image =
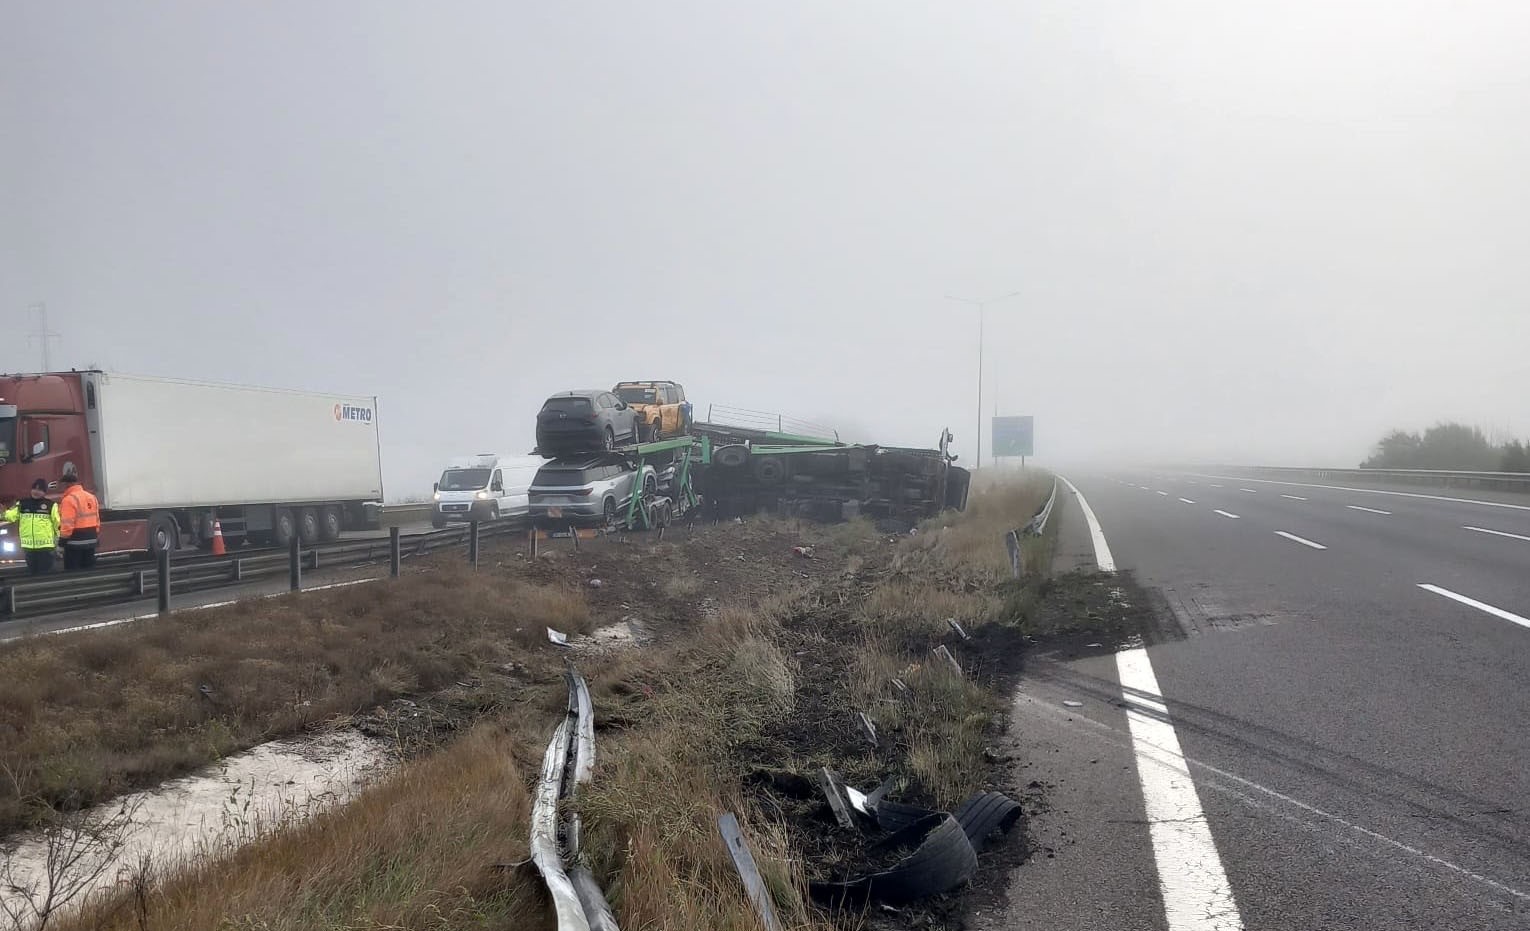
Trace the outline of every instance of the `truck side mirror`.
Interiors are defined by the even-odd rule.
[[[440,488],[440,483],[438,481],[433,483],[433,492],[439,492]]]

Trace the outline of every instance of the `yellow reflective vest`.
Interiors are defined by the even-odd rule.
[[[29,550],[53,549],[57,544],[60,519],[58,507],[46,499],[26,498],[19,501],[4,512],[3,521],[18,524],[21,548]]]

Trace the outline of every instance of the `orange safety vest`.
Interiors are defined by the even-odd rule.
[[[59,535],[66,542],[93,543],[98,539],[100,525],[99,502],[95,496],[76,483],[68,487],[58,504],[60,520]]]

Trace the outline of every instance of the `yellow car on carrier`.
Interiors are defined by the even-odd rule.
[[[617,384],[612,391],[637,413],[636,430],[639,443],[651,442],[661,438],[684,435],[689,429],[691,421],[691,405],[687,402],[683,386],[673,381],[625,381]]]

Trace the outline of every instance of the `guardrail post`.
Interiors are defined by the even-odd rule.
[[[391,578],[399,578],[401,573],[401,554],[400,527],[394,526],[389,528],[390,574]]]
[[[468,538],[468,558],[471,566],[476,570],[479,560],[479,531],[480,525],[478,520],[471,520],[469,523]]]
[[[529,547],[530,559],[535,560],[538,554],[539,532],[534,528],[528,531]]]
[[[578,534],[578,529],[575,525],[571,524],[569,526],[569,532],[573,542],[574,548],[577,552],[580,548],[580,540]]]
[[[301,578],[302,574],[300,540],[295,533],[289,542],[289,579],[291,591],[299,591],[301,587]]]
[[[147,595],[147,573],[143,570],[137,570],[134,574],[134,586],[133,593],[137,596],[141,597]]]
[[[157,609],[160,617],[168,616],[171,612],[170,601],[171,590],[170,575],[170,551],[167,545],[159,549],[156,554],[157,562]]]
[[[243,573],[242,568],[243,558],[236,557],[232,562],[232,581],[239,582],[243,580]]]
[[[15,617],[17,613],[17,586],[13,583],[6,588],[6,612],[10,617]]]
[[[1016,531],[1012,530],[1005,533],[1005,541],[1011,565],[1012,578],[1017,579],[1021,578],[1022,572],[1021,547],[1019,535]]]

